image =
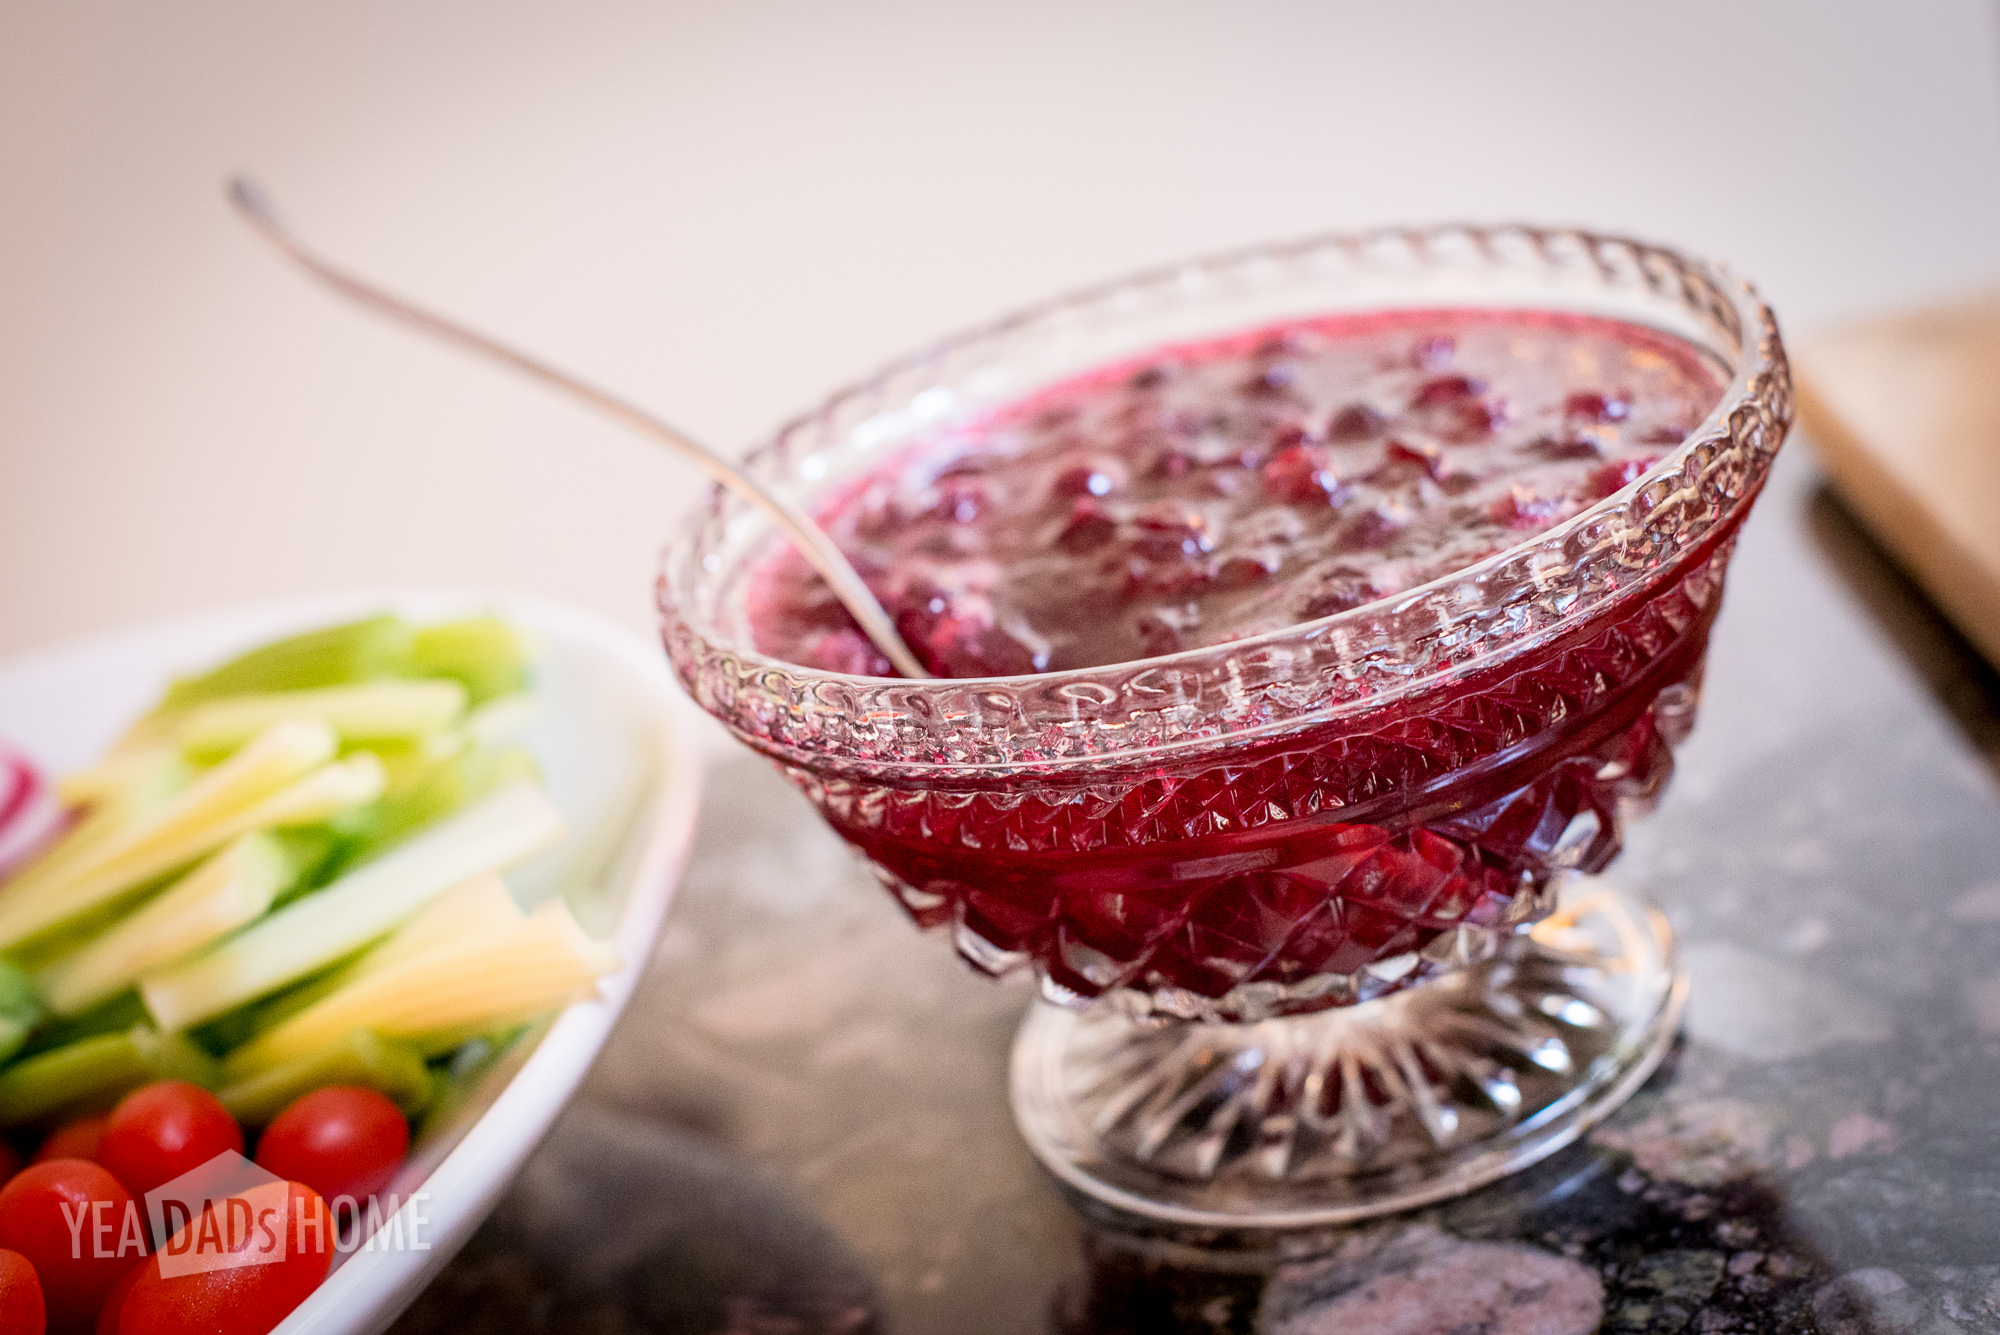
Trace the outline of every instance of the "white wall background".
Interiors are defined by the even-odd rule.
[[[305,233],[359,266],[625,390],[715,442],[737,447],[839,383],[919,341],[1075,283],[1188,252],[1349,224],[1454,216],[1570,220],[1635,231],[1727,258],[1760,282],[1794,332],[1883,304],[2000,281],[2000,12],[1991,0],[1711,0],[1679,5],[1487,0],[1083,3],[1078,0],[644,3],[639,0],[345,0],[339,4],[12,0],[0,9],[0,653],[195,605],[359,584],[464,582],[519,588],[586,604],[645,628],[655,547],[696,487],[693,475],[535,389],[369,321],[305,285],[252,242],[220,205],[222,178],[253,167]]]

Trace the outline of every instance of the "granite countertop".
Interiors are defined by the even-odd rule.
[[[1446,1206],[1299,1243],[1284,1254],[1205,1251],[1088,1226],[1064,1204],[1013,1131],[1005,1099],[1005,1055],[1029,991],[974,978],[939,940],[924,939],[772,770],[746,755],[717,761],[691,866],[648,978],[577,1101],[484,1228],[394,1329],[400,1334],[483,1331],[815,1335],[820,1332],[1390,1332],[1924,1332],[2000,1332],[2000,682],[1889,567],[1834,501],[1795,442],[1743,536],[1710,661],[1702,719],[1661,810],[1638,823],[1612,876],[1654,893],[1678,928],[1695,987],[1682,1042],[1642,1093],[1589,1137],[1526,1173]]]

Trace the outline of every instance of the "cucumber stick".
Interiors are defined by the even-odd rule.
[[[142,977],[139,989],[149,1011],[164,1031],[179,1031],[279,989],[394,931],[440,894],[477,874],[516,865],[549,845],[562,834],[561,818],[535,784],[517,781],[408,839],[379,857],[276,912],[204,954]]]

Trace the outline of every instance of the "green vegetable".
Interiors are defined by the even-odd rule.
[[[44,1008],[33,982],[25,972],[9,962],[0,961],[0,1063],[12,1057],[26,1044],[31,1033],[44,1017]]]
[[[479,1085],[527,1034],[546,1032],[550,1020],[544,1019],[538,1024],[524,1024],[469,1038],[446,1058],[432,1064],[434,1092],[430,1104],[416,1127],[416,1136],[421,1139],[451,1124],[462,1112]]]
[[[257,736],[271,725],[290,718],[325,722],[345,743],[380,742],[429,737],[455,724],[467,712],[467,689],[455,680],[387,681],[310,690],[233,696],[200,705],[163,723],[162,727],[192,758],[223,756]]]
[[[516,782],[406,841],[384,855],[280,910],[195,959],[151,974],[140,980],[141,995],[162,1029],[176,1032],[276,990],[393,931],[437,895],[479,873],[514,865],[548,846],[561,834],[561,819],[545,796],[532,784]]]
[[[398,617],[384,615],[349,624],[313,631],[259,647],[201,676],[179,680],[166,693],[161,709],[172,710],[232,695],[342,686],[401,674],[409,664],[413,639],[411,628]]]
[[[333,1085],[363,1085],[387,1095],[407,1116],[419,1113],[431,1102],[434,1080],[423,1058],[411,1047],[384,1039],[369,1030],[354,1030],[338,1043],[224,1087],[217,1096],[235,1118],[251,1127],[264,1125],[298,1098],[315,1089]]]
[[[0,1072],[0,1125],[12,1126],[45,1120],[63,1113],[107,1107],[135,1087],[161,1079],[187,1080],[213,1089],[219,1073],[214,1060],[181,1036],[163,1036],[142,1025],[125,1032],[91,1037],[24,1059]]]
[[[341,870],[353,868],[384,854],[418,831],[428,828],[509,784],[537,779],[536,767],[526,753],[517,748],[500,751],[464,749],[443,756],[420,768],[413,768],[401,789],[389,791],[375,802],[347,813],[333,821],[333,828],[347,841],[341,857]]]
[[[411,655],[411,675],[452,677],[463,684],[475,705],[521,689],[526,685],[529,648],[520,630],[500,618],[483,617],[436,624],[416,630]]]
[[[55,1017],[37,1028],[20,1054],[23,1058],[60,1048],[85,1038],[121,1033],[139,1025],[150,1026],[150,1019],[136,990],[128,990],[71,1019]]]

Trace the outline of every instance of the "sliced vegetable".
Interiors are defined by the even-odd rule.
[[[208,1087],[220,1082],[215,1060],[181,1036],[163,1036],[144,1025],[122,1033],[94,1036],[22,1060],[0,1072],[0,1126],[40,1121],[74,1109],[106,1106],[131,1089],[157,1079],[182,1079]]]
[[[284,845],[267,833],[252,833],[238,839],[84,947],[41,971],[39,983],[51,1009],[62,1016],[73,1017],[129,988],[142,973],[174,961],[261,917],[300,870]]]
[[[387,1040],[369,1030],[354,1030],[334,1045],[271,1067],[259,1073],[223,1087],[217,1096],[232,1115],[248,1126],[262,1126],[311,1090],[334,1085],[366,1086],[387,1096],[405,1116],[420,1113],[431,1103],[434,1080],[422,1056],[409,1045]]]
[[[277,724],[173,798],[75,858],[62,858],[60,848],[45,861],[30,866],[0,889],[0,948],[10,947],[196,859],[259,824],[285,823],[264,818],[260,808],[285,795],[286,787],[332,760],[337,740],[323,722],[289,721]],[[292,801],[298,823],[323,817],[305,816],[302,804]]]
[[[477,873],[515,865],[553,842],[562,832],[561,818],[536,785],[517,782],[415,836],[378,858],[273,914],[206,953],[142,978],[139,991],[162,1030],[178,1031],[274,991],[393,931],[439,894]]]
[[[316,720],[325,724],[349,744],[417,739],[434,735],[454,725],[467,711],[466,687],[454,680],[379,681],[314,690],[235,696],[198,706],[167,724],[173,738],[192,756],[211,756],[231,752],[277,722],[292,719]]]
[[[449,1031],[454,1046],[468,1026],[494,1028],[548,1011],[617,967],[611,948],[586,936],[562,902],[550,901],[516,923],[421,951],[365,974],[226,1056],[223,1069],[231,1079],[239,1079],[333,1043],[354,1028],[369,1028],[389,1038],[409,1039],[422,1049],[425,1036]]]
[[[205,674],[176,682],[166,693],[162,710],[171,710],[230,695],[310,689],[348,684],[400,674],[408,665],[412,642],[412,630],[401,618],[387,615],[305,633],[262,646]]]
[[[377,801],[348,813],[335,823],[336,830],[349,842],[344,857],[347,866],[357,866],[401,842],[412,833],[437,822],[492,792],[504,778],[521,776],[503,771],[500,757],[491,752],[475,751],[462,746],[406,765],[400,783]]]
[[[416,630],[411,651],[411,672],[420,675],[440,675],[455,678],[464,684],[475,704],[522,689],[526,683],[530,648],[521,632],[507,621],[489,616],[435,624]]]

